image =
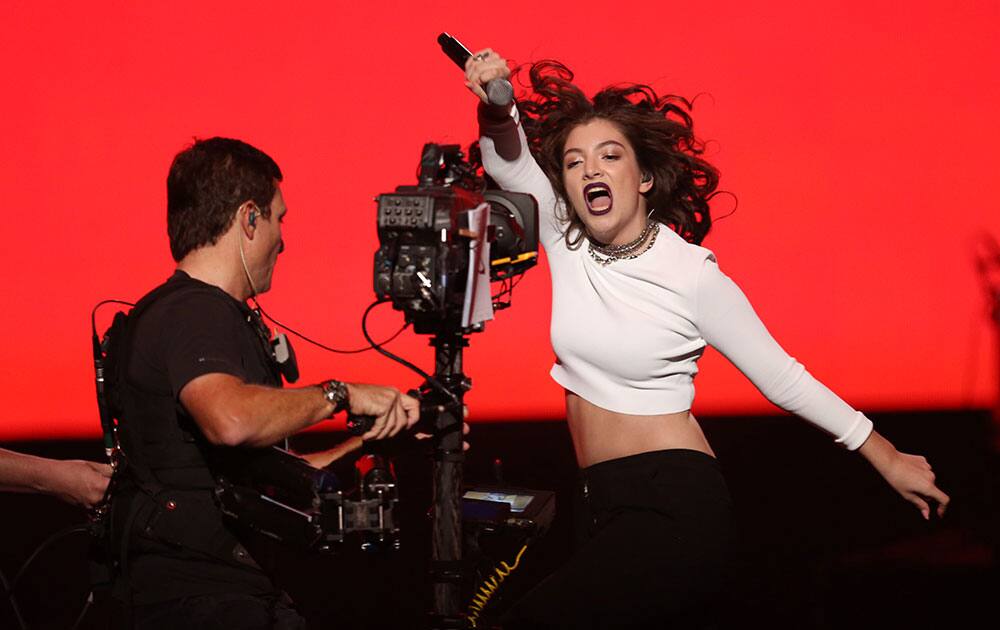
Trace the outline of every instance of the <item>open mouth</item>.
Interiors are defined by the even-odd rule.
[[[613,201],[611,191],[607,184],[594,182],[586,185],[583,190],[586,203],[589,212],[593,215],[602,215],[608,213],[612,208]]]

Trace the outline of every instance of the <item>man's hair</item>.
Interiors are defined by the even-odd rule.
[[[167,178],[167,228],[171,252],[175,261],[180,261],[190,252],[204,246],[215,244],[233,223],[237,207],[248,201],[253,201],[265,217],[270,217],[270,205],[282,176],[280,169],[273,159],[255,147],[236,139],[214,137],[206,140],[195,140],[193,145],[177,154],[172,163]]]

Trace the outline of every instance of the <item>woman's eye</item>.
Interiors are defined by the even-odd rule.
[[[580,160],[573,160],[575,161],[568,162],[564,167],[568,170],[580,164]]]
[[[610,160],[612,161],[620,159],[620,156],[615,154],[608,154],[602,157],[606,160]]]

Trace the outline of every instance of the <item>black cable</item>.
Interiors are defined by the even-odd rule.
[[[32,563],[42,551],[55,542],[67,536],[77,532],[90,533],[90,526],[85,524],[83,525],[75,525],[55,533],[42,542],[27,559],[16,574],[9,585],[5,585],[5,589],[9,597],[12,596],[17,585]]]
[[[491,296],[495,309],[499,310],[511,306],[513,291],[524,278],[524,270],[516,274],[508,276],[500,280],[501,284],[499,291],[494,295]]]
[[[320,348],[333,353],[342,354],[359,354],[374,349],[376,345],[370,345],[364,348],[352,350],[342,350],[333,348],[309,338],[275,319],[263,310],[258,301],[254,297],[254,304],[263,316],[274,324],[286,330],[297,337]],[[405,330],[409,327],[409,322],[405,322],[399,330],[389,338],[377,345],[384,345],[389,343],[395,339]],[[375,304],[382,303],[377,301]]]
[[[367,307],[362,317],[361,328],[362,326],[362,333],[373,349],[390,359],[399,363],[423,377],[428,383],[432,385],[451,399],[456,405],[460,405],[461,402],[456,395],[438,380],[420,368],[408,361],[384,349],[371,338],[367,330],[366,322],[368,315],[373,308],[389,300],[378,300]]]
[[[103,305],[111,303],[133,307],[136,305],[130,302],[114,299],[107,299],[109,300],[104,300],[96,304],[92,310],[91,316],[92,330],[95,337],[97,337],[96,320],[96,312]]]
[[[5,576],[1,570],[0,573],[0,583],[7,594],[8,600],[13,611],[16,619],[21,630],[27,630],[27,626],[22,616],[18,607],[12,590],[9,585]]]
[[[373,349],[373,346],[350,350],[344,350],[333,348],[312,339],[270,316],[260,305],[254,296],[254,304],[264,317],[276,325],[286,330],[297,337],[320,348],[333,353],[342,354],[359,354]],[[108,299],[100,302],[93,308],[91,316],[92,330],[94,335],[97,336],[96,321],[96,312],[101,306],[111,303],[134,307],[135,303],[114,299]],[[404,322],[402,327],[386,340],[382,341],[379,345],[385,345],[393,341],[409,327],[409,322]]]
[[[70,630],[76,630],[79,626],[92,604],[94,599],[93,595],[93,591],[90,591],[87,596],[85,600],[84,605],[81,611],[77,617],[75,623],[71,626]]]
[[[493,303],[496,304],[509,293],[512,289],[510,278],[509,277],[501,280],[501,284],[500,289],[496,294],[491,296]]]

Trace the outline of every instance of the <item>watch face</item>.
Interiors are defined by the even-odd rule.
[[[328,381],[323,384],[324,395],[329,402],[335,406],[338,410],[346,400],[347,396],[347,389],[345,383],[338,381]]]
[[[322,391],[325,398],[331,403],[335,402],[335,389],[332,382],[326,381],[321,384]]]

